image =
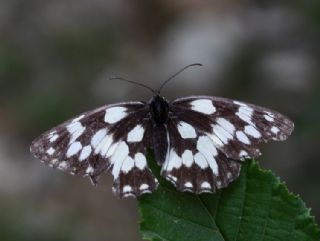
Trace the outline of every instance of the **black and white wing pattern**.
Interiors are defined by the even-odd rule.
[[[210,192],[214,192],[218,189],[226,186],[238,177],[241,166],[241,162],[248,158],[256,157],[261,154],[258,148],[259,143],[271,140],[280,141],[285,140],[291,133],[294,127],[293,123],[286,117],[275,111],[265,108],[246,103],[223,98],[206,96],[193,96],[178,99],[170,103],[170,112],[167,126],[169,147],[165,161],[162,167],[162,175],[176,186],[178,190],[185,191],[190,191],[195,193]]]
[[[98,178],[103,172],[110,171],[114,178],[114,184],[113,191],[118,197],[134,196],[138,196],[144,193],[149,193],[156,189],[158,182],[151,172],[147,165],[145,154],[149,143],[151,132],[150,122],[146,118],[149,113],[148,106],[143,102],[128,102],[104,106],[93,111],[85,113],[56,127],[42,135],[33,142],[31,146],[31,153],[36,157],[49,166],[74,174],[84,176],[89,176],[95,185]]]
[[[228,185],[239,176],[241,166],[241,162],[248,158],[260,156],[259,144],[270,140],[281,141],[286,139],[291,133],[294,127],[293,122],[278,112],[265,108],[246,103],[223,98],[206,96],[196,96],[181,98],[169,103],[159,95],[155,95],[149,103],[141,102],[130,102],[104,106],[93,111],[87,112],[56,127],[34,140],[31,146],[31,153],[47,165],[76,175],[89,176],[94,184],[103,172],[110,171],[114,178],[113,192],[119,197],[136,196],[154,191],[158,187],[158,182],[147,165],[146,154],[148,148],[153,148],[156,162],[162,167],[161,174],[175,185],[178,190],[196,193],[213,192]]]

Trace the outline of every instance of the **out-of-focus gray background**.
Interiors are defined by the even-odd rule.
[[[29,154],[29,142],[44,131],[77,114],[108,103],[130,100],[148,100],[151,96],[147,90],[119,81],[109,81],[108,77],[115,74],[156,87],[171,74],[185,65],[200,61],[205,67],[191,69],[180,75],[164,89],[163,94],[170,99],[182,96],[202,94],[222,96],[250,102],[275,109],[291,117],[296,123],[295,132],[288,141],[281,143],[270,143],[262,148],[264,154],[259,160],[262,167],[271,169],[285,181],[290,190],[301,195],[320,222],[320,174],[320,46],[320,4],[318,0],[302,1],[253,1],[141,0],[137,1],[75,0],[41,0],[0,0],[0,9],[0,241],[53,240],[72,241],[139,240],[137,204],[135,200],[119,200],[111,195],[112,178],[106,174],[98,188],[92,187],[89,180],[69,175],[42,165]]]

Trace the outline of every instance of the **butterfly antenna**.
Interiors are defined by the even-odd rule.
[[[119,80],[131,83],[137,85],[138,85],[147,89],[151,91],[155,94],[157,94],[157,92],[155,90],[148,86],[141,83],[130,80],[125,79],[121,77],[112,77],[108,79],[111,80]]]
[[[160,93],[162,89],[167,83],[178,75],[185,70],[190,67],[197,66],[203,66],[202,64],[198,63],[194,63],[189,65],[188,65],[184,67],[178,71],[165,81],[164,81],[160,87],[157,91],[158,95]]]

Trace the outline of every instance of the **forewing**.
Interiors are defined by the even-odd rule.
[[[229,158],[236,160],[242,160],[246,158],[258,157],[261,153],[257,145],[262,142],[266,142],[270,140],[279,141],[283,141],[292,133],[294,126],[293,122],[285,116],[275,111],[258,106],[246,103],[224,98],[205,96],[191,96],[193,97],[181,98],[176,100],[171,104],[172,110],[178,118],[185,121],[204,133],[211,138],[215,146],[225,154]]]
[[[157,186],[157,182],[147,165],[145,155],[147,146],[149,145],[150,133],[149,122],[144,118],[148,113],[144,102],[128,102],[105,106],[83,114],[56,127],[42,135],[33,141],[30,149],[32,154],[46,164],[52,167],[74,174],[84,176],[89,176],[95,185],[100,174],[108,170],[111,172],[114,178],[114,185],[113,190],[115,194],[121,197],[128,196],[138,196],[144,193],[153,191]]]
[[[167,126],[169,137],[169,146],[165,162],[162,167],[162,175],[168,180],[174,183],[178,190],[189,191],[196,193],[207,192],[214,192],[218,189],[226,186],[238,177],[241,168],[240,161],[242,160],[260,155],[258,144],[270,140],[285,140],[291,133],[293,129],[293,123],[286,117],[277,112],[261,107],[245,103],[222,98],[203,96],[196,96],[178,99],[170,103],[170,114]]]

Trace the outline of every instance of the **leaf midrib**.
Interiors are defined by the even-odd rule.
[[[225,239],[222,234],[220,230],[215,221],[215,217],[213,216],[208,208],[203,201],[199,195],[196,195],[197,198],[200,202],[204,208],[211,220],[213,225],[217,228],[217,231],[213,230],[214,231],[218,233],[222,238],[224,241]],[[165,186],[163,186],[161,187],[167,191],[169,191],[175,193],[175,191]],[[206,227],[201,224],[199,224],[193,221],[189,221],[204,227]],[[219,206],[220,200],[220,193],[219,196],[217,207]],[[179,218],[181,217],[174,216],[176,215],[172,215],[174,217]],[[211,228],[207,227],[205,228],[207,228],[211,230]],[[187,220],[182,218],[180,219]],[[157,208],[155,207],[154,207],[152,208]]]
[[[247,197],[247,182],[248,176],[247,178],[248,169],[246,169],[246,174],[244,180],[245,184],[244,182],[244,189],[243,194],[244,192],[244,196],[242,204],[241,212],[241,216],[240,216],[241,218],[238,224],[237,231],[235,236],[234,241],[237,241],[238,239],[239,234],[241,225],[243,220],[243,217],[244,209]]]
[[[203,201],[199,195],[198,198],[200,202],[205,209],[211,219],[213,223],[215,228],[217,228],[218,231],[216,232],[221,236],[222,240],[226,240],[225,239],[222,234],[220,230],[215,221],[215,218],[211,213],[209,209],[205,203]],[[220,198],[220,194],[219,197],[217,204],[217,208],[219,206]]]
[[[273,192],[272,187],[270,193],[270,198],[268,204],[269,202],[268,209],[268,214],[266,218],[264,226],[262,235],[261,240],[262,241],[264,241],[266,236],[265,235],[265,234],[267,227],[268,224],[270,219],[270,212],[273,202],[272,204]]]

